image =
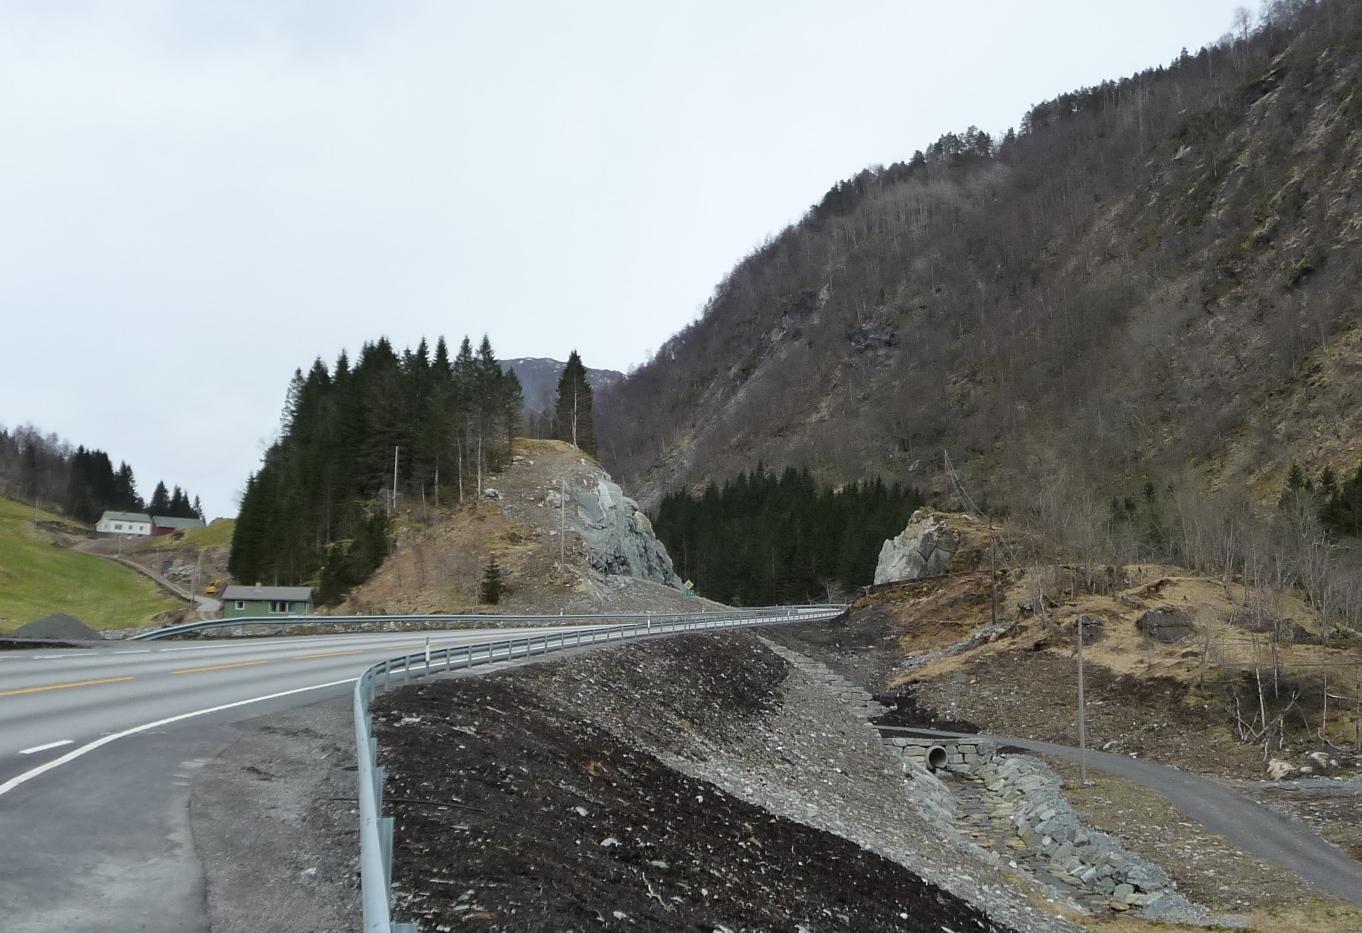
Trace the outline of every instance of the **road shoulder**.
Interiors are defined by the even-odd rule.
[[[195,848],[204,870],[209,928],[216,933],[251,933],[272,929],[322,933],[356,930],[360,927],[357,881],[358,855],[353,736],[349,696],[233,724],[233,740],[196,774],[190,802],[190,820]]]

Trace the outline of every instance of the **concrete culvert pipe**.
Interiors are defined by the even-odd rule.
[[[947,763],[947,752],[942,746],[936,745],[929,748],[926,758],[927,764],[932,771],[939,770],[945,767]]]

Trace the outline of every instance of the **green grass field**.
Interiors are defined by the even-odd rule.
[[[184,532],[183,537],[177,538],[173,535],[159,536],[146,539],[132,546],[139,553],[147,551],[176,549],[184,547],[205,548],[230,546],[235,526],[235,519],[218,519],[206,527],[189,529]]]
[[[110,629],[145,625],[158,612],[180,606],[181,602],[162,593],[151,581],[111,560],[54,546],[45,534],[32,526],[35,520],[72,522],[0,496],[0,633],[10,632],[32,620],[56,612],[69,613],[94,629]]]

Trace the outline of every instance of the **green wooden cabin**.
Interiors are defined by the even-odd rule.
[[[312,588],[291,586],[254,586],[230,585],[223,591],[223,618],[280,615],[298,615],[311,613],[314,606]]]

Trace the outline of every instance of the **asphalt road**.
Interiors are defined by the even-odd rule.
[[[1295,823],[1242,796],[1211,779],[1146,760],[1088,750],[1086,754],[1088,766],[1146,786],[1163,795],[1180,810],[1248,852],[1296,872],[1307,881],[1354,904],[1362,907],[1362,865],[1303,825]],[[988,735],[999,743],[1076,761],[1082,754],[1078,748],[1041,741]],[[924,734],[959,737],[957,733],[915,728],[904,731]]]
[[[433,648],[540,632],[541,628],[443,631],[183,642],[123,642],[97,648],[0,652],[0,928],[9,933],[48,931],[206,931],[203,879],[189,832],[188,801],[193,774],[229,741],[228,723],[347,694],[359,673],[379,659],[422,650],[428,635]]]

